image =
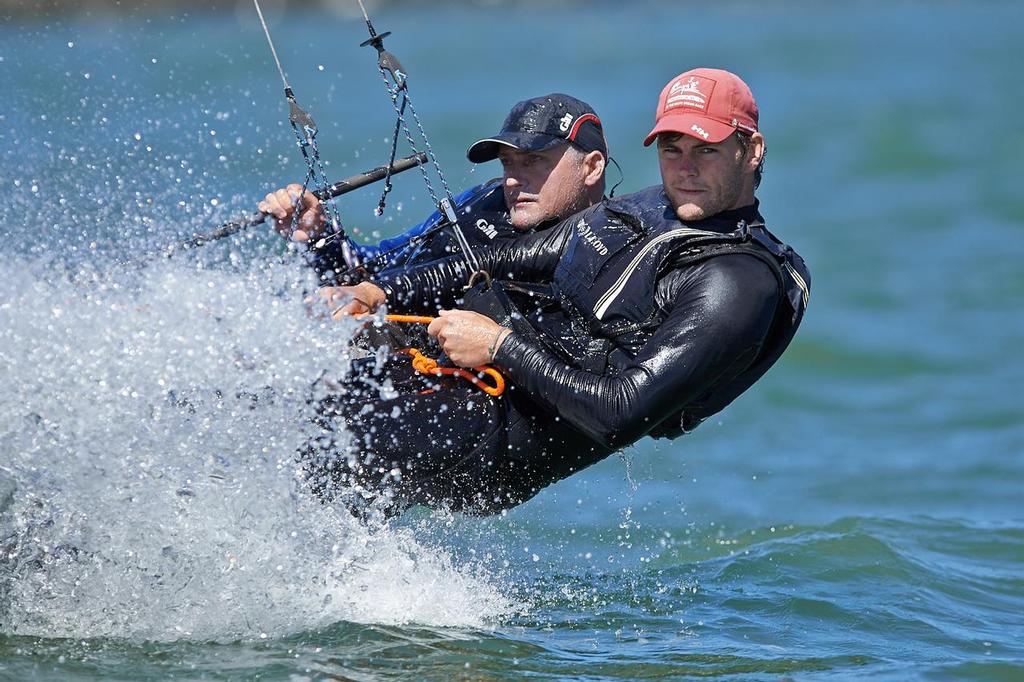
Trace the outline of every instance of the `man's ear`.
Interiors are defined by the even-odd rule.
[[[587,153],[584,157],[583,162],[585,172],[584,183],[588,186],[596,186],[602,179],[606,168],[607,160],[604,154],[599,151],[595,150]]]
[[[763,159],[766,151],[766,145],[764,137],[760,132],[753,132],[750,137],[748,164],[752,170],[757,168]]]

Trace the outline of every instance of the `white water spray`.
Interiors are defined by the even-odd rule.
[[[341,511],[326,507],[305,490],[295,455],[310,435],[309,386],[326,371],[334,373],[344,362],[345,331],[336,323],[311,319],[302,292],[312,288],[311,276],[295,261],[258,263],[243,271],[166,260],[141,269],[114,267],[56,276],[40,261],[5,259],[0,274],[0,632],[41,636],[217,639],[285,635],[341,621],[484,627],[516,608],[481,567],[455,565],[449,553],[423,544],[410,529],[381,528],[372,532]]]

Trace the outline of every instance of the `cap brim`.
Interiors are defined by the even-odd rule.
[[[555,146],[560,143],[567,143],[566,139],[543,133],[515,132],[510,132],[477,141],[467,151],[467,158],[474,163],[482,163],[497,158],[500,147],[504,146],[523,151],[541,151]]]
[[[644,140],[644,146],[649,146],[657,137],[660,133],[671,132],[689,135],[699,140],[711,143],[720,143],[736,131],[736,127],[707,117],[688,113],[682,113],[674,115],[663,116]]]

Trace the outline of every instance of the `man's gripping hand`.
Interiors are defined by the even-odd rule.
[[[333,319],[339,319],[345,316],[373,312],[386,303],[386,294],[381,288],[371,282],[365,281],[353,286],[330,286],[319,289],[318,294],[324,301],[330,310]]]
[[[324,209],[322,203],[307,189],[298,204],[299,216],[293,231],[292,216],[296,208],[296,202],[303,190],[301,185],[292,183],[286,187],[267,194],[264,200],[258,204],[258,210],[274,218],[274,228],[282,236],[298,242],[307,242],[318,238],[325,224]]]

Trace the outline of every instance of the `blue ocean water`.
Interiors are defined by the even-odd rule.
[[[410,73],[413,100],[450,184],[461,188],[499,173],[464,160],[467,144],[494,131],[514,101],[560,89],[592,102],[601,116],[627,192],[659,181],[653,151],[641,147],[661,85],[692,65],[720,66],[741,73],[758,96],[769,153],[760,199],[770,227],[804,254],[815,276],[809,314],[787,355],[757,386],[695,432],[674,442],[647,440],[556,485],[503,517],[477,518],[415,510],[383,528],[366,529],[298,494],[289,457],[302,440],[305,387],[342,358],[349,329],[309,318],[302,300],[311,282],[298,257],[264,229],[170,260],[144,256],[250,209],[266,190],[302,174],[277,75],[254,14],[244,3],[232,11],[49,19],[0,25],[0,251],[0,560],[0,679],[750,679],[1019,679],[1024,676],[1024,407],[1016,391],[1024,382],[1024,196],[1018,189],[1023,143],[1019,3],[637,3],[396,5],[373,9],[375,22]],[[353,7],[343,11],[276,10],[269,18],[280,55],[299,100],[316,119],[329,174],[340,178],[386,160],[394,117]],[[384,217],[373,216],[379,185],[341,199],[343,219],[365,239],[393,234],[431,210],[423,185],[414,171],[398,177]]]

